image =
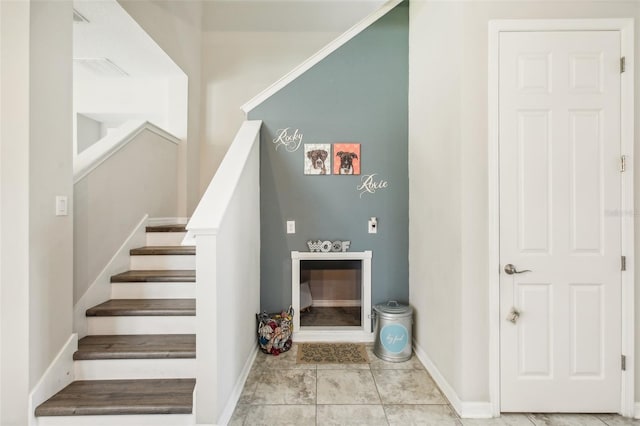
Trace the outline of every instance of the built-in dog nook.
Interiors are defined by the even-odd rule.
[[[303,341],[368,341],[372,340],[371,327],[371,266],[372,252],[333,252],[325,253],[292,251],[291,255],[292,259],[292,305],[295,311],[294,320],[294,340]]]

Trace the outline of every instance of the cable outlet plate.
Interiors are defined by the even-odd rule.
[[[373,217],[371,217],[368,222],[368,233],[372,234],[376,234],[377,232],[378,225],[377,218]]]

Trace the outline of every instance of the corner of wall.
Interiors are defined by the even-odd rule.
[[[414,340],[414,350],[416,355],[449,401],[454,409],[461,418],[476,418],[480,419],[493,417],[492,406],[490,402],[478,401],[465,401],[460,399],[459,395],[453,387],[445,378],[421,346]]]

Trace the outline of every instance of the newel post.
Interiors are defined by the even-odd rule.
[[[217,352],[218,331],[217,322],[217,295],[218,291],[216,281],[217,267],[216,246],[217,236],[213,234],[196,234],[196,279],[196,334],[197,338],[196,353],[196,376],[195,411],[197,424],[215,424],[220,407],[216,407],[218,400],[217,391],[218,387]]]

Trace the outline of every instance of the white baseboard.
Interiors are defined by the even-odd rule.
[[[325,300],[313,299],[312,303],[312,307],[361,307],[361,300]]]
[[[78,338],[77,334],[72,334],[56,356],[43,375],[30,393],[29,400],[29,423],[31,426],[38,425],[38,419],[34,414],[37,407],[49,398],[75,380],[73,353],[78,349]]]
[[[177,224],[187,224],[189,219],[188,217],[157,217],[153,218],[148,218],[148,226],[159,226]]]
[[[144,246],[146,240],[145,229],[148,219],[148,215],[145,215],[132,231],[125,241],[122,245],[103,269],[85,293],[74,306],[74,330],[78,335],[80,339],[88,334],[88,323],[85,314],[87,309],[111,299],[111,276],[125,271],[129,269],[130,259],[129,251],[134,248]]]
[[[461,418],[489,418],[493,417],[492,412],[492,406],[490,402],[461,401],[459,397],[454,389],[447,381],[423,349],[414,341],[414,352],[418,358],[425,367],[447,399],[448,399],[452,406]]]
[[[255,359],[258,352],[258,348],[256,345],[249,355],[244,365],[240,375],[224,408],[221,413],[217,424],[222,425],[227,425],[231,418],[235,409]]]

